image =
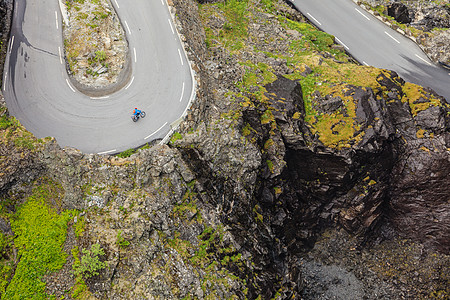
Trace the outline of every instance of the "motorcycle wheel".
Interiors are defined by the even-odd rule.
[[[133,122],[137,122],[138,120],[138,116],[134,116],[136,115],[132,116],[132,118]]]
[[[144,118],[146,115],[147,114],[143,111],[142,110],[140,114],[141,118]]]

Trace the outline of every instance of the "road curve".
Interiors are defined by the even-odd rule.
[[[450,102],[450,71],[432,63],[423,51],[413,41],[387,26],[383,23],[350,0],[291,0],[292,4],[313,23],[322,30],[336,37],[337,41],[344,46],[351,55],[361,63],[395,71],[407,81],[426,87],[430,87]]]
[[[66,71],[64,58],[61,56],[63,44],[61,14],[57,0],[23,0],[15,2],[12,26],[2,88],[9,111],[14,116],[31,132],[39,138],[53,136],[61,146],[69,146],[77,148],[86,153],[115,153],[139,146],[154,139],[163,138],[170,130],[170,124],[177,120],[185,113],[194,94],[194,81],[193,74],[169,12],[166,0],[132,0],[113,0],[112,3],[120,17],[127,35],[132,65],[130,80],[120,91],[94,99],[77,91],[71,83]],[[132,122],[131,114],[135,106],[145,111],[148,115],[136,123]]]

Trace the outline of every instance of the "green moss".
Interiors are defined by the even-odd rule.
[[[274,114],[273,116],[272,110],[268,109],[261,115],[261,124],[266,124],[271,123],[275,121]]]
[[[13,274],[13,255],[11,252],[11,244],[12,236],[5,235],[3,232],[0,232],[0,295],[4,293],[7,286]]]
[[[18,208],[16,213],[11,218],[11,227],[16,236],[14,243],[17,249],[20,259],[11,282],[2,296],[2,299],[47,299],[48,296],[45,291],[45,284],[42,279],[46,273],[61,269],[66,261],[67,254],[62,249],[66,236],[68,222],[76,213],[72,211],[65,211],[59,214],[47,204],[52,198],[56,197],[60,194],[55,191],[55,186],[50,181],[33,189],[33,194],[23,205]]]
[[[130,244],[131,243],[123,238],[125,237],[122,237],[122,230],[119,230],[116,237],[116,244],[121,248],[125,248],[129,246]]]
[[[6,129],[14,124],[13,120],[5,114],[0,117],[0,130]]]
[[[272,161],[270,160],[266,160],[267,165],[271,173],[273,173],[274,169],[274,166]]]
[[[274,141],[271,139],[269,139],[265,142],[264,146],[264,150],[267,150],[274,145]]]
[[[185,261],[189,261],[191,265],[201,273],[201,287],[204,292],[209,291],[208,299],[217,299],[218,295],[217,290],[219,286],[229,287],[229,280],[241,280],[227,269],[242,269],[244,265],[242,261],[242,257],[232,246],[224,247],[223,242],[223,236],[224,232],[222,227],[214,228],[207,226],[198,237],[198,245],[194,246],[188,241],[180,239],[179,233],[176,233],[175,238],[168,241],[169,246],[177,251]]]
[[[208,46],[221,46],[227,48],[229,51],[236,52],[240,50],[244,47],[248,34],[247,27],[248,29],[248,19],[247,17],[248,13],[247,9],[248,5],[248,0],[231,0],[222,2],[202,5],[201,16],[204,19],[214,14],[219,14],[219,13],[225,17],[227,21],[219,32],[215,32],[212,30],[205,30]]]
[[[77,224],[76,222],[74,226],[75,232],[75,234],[77,238],[79,238],[83,236],[86,226],[86,221],[84,216],[79,216],[77,219]]]
[[[81,274],[78,274],[75,279],[75,283],[73,287],[72,288],[72,294],[71,296],[75,299],[86,299],[89,294],[89,292],[86,284]],[[73,257],[74,261],[74,262],[72,266],[74,273],[75,271],[75,267],[80,265],[81,264],[80,260],[79,249],[78,247],[75,247],[71,249],[71,253]]]
[[[178,140],[180,140],[184,137],[178,132],[174,132],[172,136],[170,141],[172,144],[176,142]]]
[[[302,23],[290,20],[291,19],[284,19],[281,17],[282,24],[287,24],[288,28],[293,30],[297,30],[298,32],[302,34],[303,38],[302,44],[306,47],[312,49],[320,51],[331,51],[330,47],[334,44],[334,37],[331,35],[322,31],[318,30],[313,26],[307,23]],[[334,50],[333,53],[338,51]]]
[[[261,223],[263,223],[264,217],[263,219],[263,215],[260,212],[261,209],[260,209],[259,205],[255,205],[254,209],[253,207],[253,212],[256,216],[255,219]]]
[[[415,117],[420,112],[432,107],[438,106],[442,105],[440,99],[424,91],[423,87],[407,82],[406,82],[403,88],[404,95],[402,99],[402,102],[408,103],[410,107],[412,115]],[[422,99],[426,99],[429,101],[418,101],[422,98]]]

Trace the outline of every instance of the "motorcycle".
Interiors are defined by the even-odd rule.
[[[143,111],[141,111],[137,114],[135,114],[131,117],[134,122],[136,122],[140,119],[138,118],[144,118],[146,115],[147,114]]]

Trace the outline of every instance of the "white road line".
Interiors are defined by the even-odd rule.
[[[416,54],[415,55],[415,56],[424,62],[431,66],[432,66],[432,64],[423,58]]]
[[[344,45],[344,49],[345,47],[348,51],[349,50],[349,46],[348,48],[341,40],[336,37],[335,38],[343,47]]]
[[[127,21],[125,21],[125,24],[127,28],[127,30],[131,36],[131,32],[129,27]]]
[[[117,151],[118,150],[114,149],[112,150],[107,151],[96,153],[100,155],[102,154],[105,154]]]
[[[161,0],[162,5],[164,6],[164,2],[165,1]]]
[[[12,36],[11,43],[9,51],[10,54],[11,52],[13,47],[14,41],[15,36]]]
[[[355,10],[368,20],[370,20],[370,18],[368,17],[359,10],[360,9],[355,8]]]
[[[108,96],[104,96],[100,97],[90,97],[91,99],[95,100],[102,99],[106,99],[110,97]]]
[[[173,34],[175,34],[172,24],[171,23],[169,18],[168,20],[169,24],[171,28]]]
[[[180,103],[182,101],[184,94],[185,86],[185,82],[183,82],[182,91],[180,99]]]
[[[369,66],[364,60],[363,63],[365,66]]]
[[[149,138],[158,132],[165,126],[167,125],[167,122],[165,122],[161,127],[151,134],[144,138],[144,140]]]
[[[77,92],[75,90],[71,85],[68,80],[67,78],[66,81],[67,84],[73,92]]]
[[[63,65],[62,57],[61,48],[58,46],[59,56],[61,65],[62,63]]]
[[[395,41],[400,44],[400,43],[401,42],[396,39],[391,35],[387,32],[385,30],[385,34],[386,34]]]
[[[137,61],[137,57],[136,50],[134,47],[134,59],[136,63]]]
[[[7,77],[8,73],[6,72],[5,71],[5,75],[3,83],[3,90],[5,90],[6,86]]]
[[[118,9],[119,7],[120,9],[120,7],[117,1],[115,0],[114,1],[116,5]]]
[[[130,87],[134,80],[134,75],[131,80],[127,86],[124,88],[127,89]]]
[[[181,61],[181,65],[184,65],[182,55],[180,49],[178,49],[179,56]]]
[[[309,13],[306,14],[311,17],[314,21],[320,25],[322,25],[320,22]]]
[[[57,10],[56,12],[55,10],[56,24],[56,28],[59,29],[58,20]]]

